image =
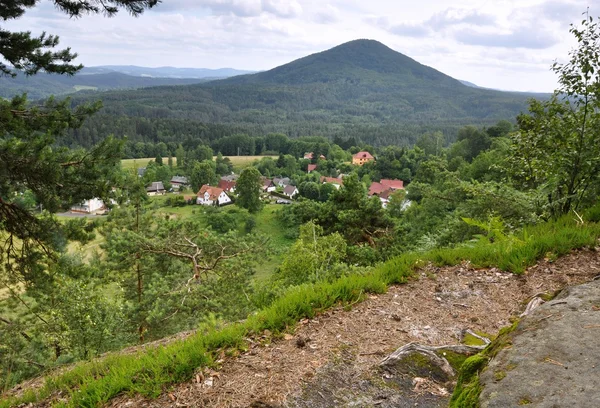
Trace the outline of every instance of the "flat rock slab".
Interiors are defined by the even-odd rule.
[[[600,281],[594,281],[589,283],[565,289],[553,300],[544,304],[522,319],[514,333],[511,344],[497,354],[480,377],[483,390],[480,396],[481,408],[500,408],[526,406],[531,407],[600,407]]]

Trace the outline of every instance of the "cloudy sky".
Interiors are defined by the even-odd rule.
[[[565,60],[575,41],[569,31],[569,23],[582,21],[581,15],[590,5],[590,15],[600,15],[600,7],[594,7],[591,0],[326,0],[165,0],[154,9],[135,19],[121,11],[117,17],[87,16],[77,19],[70,19],[54,9],[52,1],[42,0],[39,6],[26,13],[22,18],[2,24],[7,28],[38,33],[44,31],[61,36],[61,46],[69,46],[79,53],[78,61],[88,66],[108,64],[215,68],[228,67],[253,70],[266,70],[312,53],[322,51],[350,40],[362,38],[375,39],[400,52],[456,78],[471,81],[481,86],[510,90],[551,92],[556,86],[556,76],[548,69],[554,60]]]

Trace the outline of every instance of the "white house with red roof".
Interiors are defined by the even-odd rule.
[[[232,199],[228,196],[222,188],[207,185],[203,185],[197,195],[196,203],[200,205],[215,205],[220,206],[232,203]]]

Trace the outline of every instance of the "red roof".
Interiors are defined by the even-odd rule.
[[[368,194],[371,196],[374,195],[378,195],[383,192],[389,189],[389,188],[377,182],[373,182],[370,187],[369,190]]]
[[[308,164],[308,167],[307,172],[309,172],[313,171],[317,169],[317,165],[315,164]]]
[[[217,200],[219,196],[224,190],[218,187],[215,187],[207,185],[203,185],[200,190],[197,194],[197,196],[200,196],[204,197],[205,193],[208,192],[209,194],[209,199],[215,201],[213,200]]]
[[[225,191],[230,192],[236,185],[236,181],[230,181],[221,179],[218,184],[218,187],[224,190]]]
[[[353,157],[353,158],[358,159],[374,159],[374,158],[369,152],[365,151],[363,151],[356,153]]]
[[[383,179],[379,182],[383,185],[393,190],[402,189],[404,189],[403,185],[403,181],[398,179]]]
[[[321,176],[320,181],[322,183],[330,183],[334,184],[343,185],[343,180],[338,178],[328,177]]]

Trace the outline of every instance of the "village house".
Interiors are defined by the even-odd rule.
[[[262,191],[265,192],[272,192],[276,190],[276,186],[275,185],[271,179],[266,178],[264,179],[263,180],[263,184]]]
[[[291,181],[290,178],[286,177],[282,178],[277,178],[277,177],[273,179],[273,183],[278,187],[284,188],[289,185],[290,185]]]
[[[85,200],[81,203],[70,208],[71,212],[90,214],[105,210],[105,205],[103,201],[99,198],[92,198],[94,199]]]
[[[220,206],[232,203],[232,199],[228,196],[222,188],[207,185],[203,185],[197,195],[196,203],[200,205],[215,205]]]
[[[166,193],[162,180],[158,182],[152,182],[147,188],[146,186],[146,191],[148,196],[163,195]]]
[[[374,182],[370,185],[368,195],[371,196],[378,196],[381,201],[384,208],[386,208],[389,201],[390,197],[394,191],[404,189],[402,180],[394,179],[383,179],[378,182]]]
[[[375,195],[379,195],[385,191],[390,189],[389,188],[378,182],[372,182],[369,188],[368,195],[371,196]]]
[[[340,178],[328,177],[322,176],[320,179],[321,184],[323,184],[327,183],[331,184],[337,189],[339,189],[343,184],[343,180]]]
[[[307,171],[307,173],[311,173],[311,172],[316,170],[319,167],[315,164],[308,164]]]
[[[375,160],[375,159],[369,152],[365,151],[361,151],[353,155],[352,162],[353,165],[357,165],[361,166],[367,163]]]
[[[235,191],[235,187],[237,183],[238,182],[234,181],[225,180],[222,178],[218,183],[218,187],[222,189],[227,193],[234,193]]]
[[[181,189],[181,188],[185,188],[189,186],[189,183],[187,177],[181,176],[173,176],[170,182],[173,189],[173,190],[177,191]]]
[[[390,197],[393,192],[392,190],[388,189],[379,194],[379,196],[378,196],[382,204],[383,209],[384,208],[387,208],[388,202],[389,204]]]
[[[283,190],[283,194],[290,198],[292,198],[299,193],[298,189],[295,186],[291,185],[287,185]]]

